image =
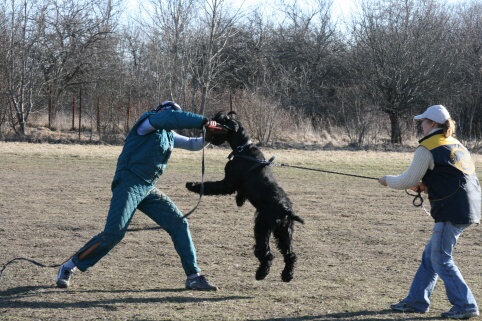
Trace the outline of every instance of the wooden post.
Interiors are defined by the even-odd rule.
[[[79,129],[79,142],[81,138],[81,127],[82,111],[82,88],[80,88],[79,95]]]
[[[97,105],[96,109],[97,115],[97,131],[99,135],[99,139],[100,137],[100,130],[101,132],[100,123],[101,125],[100,116],[100,99],[101,98],[97,97]]]
[[[127,108],[126,112],[126,116],[125,129],[124,127],[125,133],[128,133],[129,131],[129,125],[130,119],[131,107],[130,109],[131,103],[131,92],[129,92]]]
[[[72,126],[71,130],[74,131],[75,129],[75,117],[76,103],[76,99],[74,95],[73,99],[72,108]]]
[[[49,107],[48,124],[48,128],[51,129],[51,125],[52,111],[52,90],[50,87],[49,102]]]

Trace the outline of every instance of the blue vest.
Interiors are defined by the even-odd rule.
[[[419,143],[430,151],[434,160],[434,170],[428,170],[422,180],[428,190],[428,194],[431,206],[431,214],[436,222],[442,222],[449,221],[454,224],[471,224],[480,222],[481,208],[481,190],[479,182],[475,172],[475,166],[470,154],[466,148],[456,139],[452,137],[447,138],[438,131],[423,138]]]
[[[172,129],[186,129],[201,128],[203,124],[204,120],[203,116],[187,112],[171,111],[164,111],[160,112],[148,112],[142,115],[130,131],[127,137],[122,151],[118,159],[116,173],[122,170],[129,170],[149,184],[155,185],[158,179],[164,172],[174,146],[174,142]],[[157,129],[150,133],[142,136],[137,134],[137,129],[142,122],[148,118],[151,125]]]

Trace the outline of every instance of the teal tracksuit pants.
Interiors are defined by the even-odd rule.
[[[148,216],[170,235],[176,251],[180,258],[184,271],[187,276],[200,272],[197,262],[195,248],[191,236],[187,219],[181,219],[183,215],[170,198],[153,186],[127,170],[122,170],[117,172],[112,183],[112,197],[104,231],[95,236],[80,249],[73,257],[73,262],[79,270],[84,271],[93,266],[122,240],[137,208]]]

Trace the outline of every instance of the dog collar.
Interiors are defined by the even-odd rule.
[[[239,146],[236,147],[236,151],[238,152],[242,152],[244,149],[246,147],[252,144],[252,142],[253,141],[249,140],[243,145]]]
[[[227,159],[231,160],[235,152],[241,153],[244,149],[246,147],[253,144],[251,140],[249,140],[243,145],[238,146],[228,155]]]

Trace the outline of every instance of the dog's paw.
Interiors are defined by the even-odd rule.
[[[293,278],[294,271],[295,265],[297,258],[295,253],[287,254],[284,258],[285,266],[282,272],[281,277],[283,282],[290,282]]]
[[[268,274],[269,274],[271,265],[271,261],[267,261],[269,262],[264,262],[261,264],[259,266],[256,272],[255,276],[256,280],[261,280],[265,279]]]
[[[289,270],[285,269],[282,272],[281,277],[283,282],[290,282],[293,278],[293,270]]]
[[[191,182],[187,182],[185,186],[188,190],[192,192],[199,193],[200,191],[200,184],[198,183]]]
[[[238,193],[235,198],[237,206],[240,207],[242,207],[244,204],[246,200],[246,199],[243,195]]]

